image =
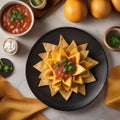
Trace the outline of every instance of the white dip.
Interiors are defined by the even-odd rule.
[[[16,53],[17,49],[17,45],[16,40],[10,38],[8,39],[4,42],[3,47],[4,51],[10,54],[12,54]]]

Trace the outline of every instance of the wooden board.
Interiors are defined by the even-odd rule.
[[[66,1],[64,0],[47,0],[47,4],[45,8],[41,10],[40,9],[36,9],[31,6],[29,2],[29,0],[20,0],[28,4],[32,9],[34,13],[36,19],[37,17],[39,19],[46,15],[50,12],[53,12],[57,6],[58,6],[64,2],[62,1]]]

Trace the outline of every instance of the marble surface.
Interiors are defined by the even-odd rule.
[[[120,26],[120,13],[118,13],[113,10],[112,14],[107,18],[105,19],[98,20],[94,18],[89,14],[87,18],[82,22],[78,23],[72,23],[66,20],[63,13],[63,5],[60,6],[60,7],[56,9],[56,10],[40,20],[35,20],[35,22],[34,26],[31,31],[27,34],[21,37],[13,37],[14,38],[18,40],[19,44],[19,51],[16,55],[12,56],[10,56],[3,52],[2,46],[2,42],[3,42],[5,38],[12,37],[6,34],[0,29],[0,57],[3,58],[9,58],[14,64],[15,69],[13,74],[9,77],[7,78],[10,83],[20,91],[23,96],[36,98],[35,97],[31,91],[27,83],[25,74],[25,70],[27,58],[30,50],[36,41],[43,35],[47,32],[51,30],[59,27],[70,26],[74,27],[79,28],[86,31],[96,38],[100,43],[103,47],[105,51],[108,58],[109,64],[109,68],[120,64],[120,52],[116,52],[110,51],[104,46],[103,41],[103,36],[106,29],[112,26]],[[42,112],[47,116],[49,120],[100,120],[119,120],[120,112],[118,111],[105,106],[104,101],[106,88],[105,86],[99,95],[96,99],[96,100],[86,107],[80,110],[68,112],[60,111],[50,108],[46,109],[46,110]],[[2,5],[11,0],[0,0],[0,7],[1,9]]]

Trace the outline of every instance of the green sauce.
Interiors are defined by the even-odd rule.
[[[114,47],[112,48],[117,48],[120,44],[120,34],[116,33],[118,32],[112,32],[114,33],[110,33],[112,34],[108,36],[106,40],[109,46]]]
[[[34,6],[38,6],[42,4],[43,2],[43,0],[31,0],[31,1]]]

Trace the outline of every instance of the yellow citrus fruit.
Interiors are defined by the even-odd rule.
[[[67,19],[72,22],[78,22],[84,19],[85,19],[85,18],[87,15],[88,11],[87,6],[84,1],[85,0],[66,0],[65,4],[64,5],[64,14]]]
[[[99,19],[100,18],[105,18],[109,16],[111,12],[111,5],[110,0],[89,0],[89,4],[91,12],[94,17]]]
[[[115,9],[119,12],[120,12],[120,0],[111,0],[112,3]]]

